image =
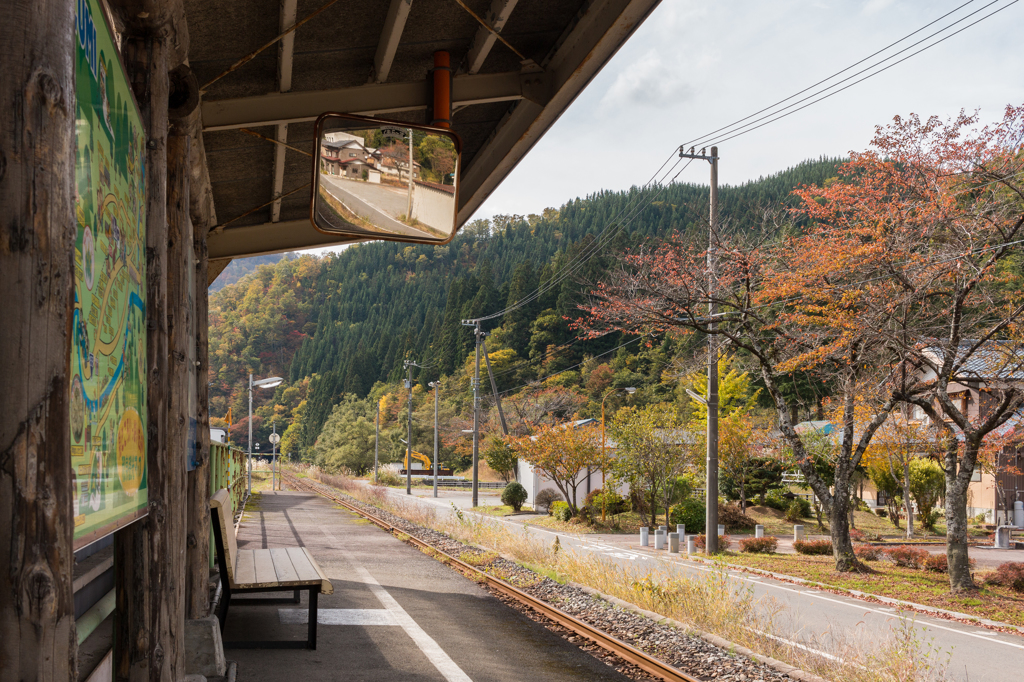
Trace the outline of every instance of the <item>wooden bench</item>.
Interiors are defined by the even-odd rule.
[[[300,603],[301,591],[309,591],[309,613],[307,641],[246,641],[224,642],[224,648],[301,648],[316,649],[318,594],[333,594],[333,586],[308,550],[302,547],[243,550],[238,549],[234,530],[230,496],[226,489],[221,489],[211,499],[211,520],[222,588],[222,595],[217,614],[223,632],[230,604]],[[232,599],[233,593],[276,592],[294,592],[294,597],[278,599]]]

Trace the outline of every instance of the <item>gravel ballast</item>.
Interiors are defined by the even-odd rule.
[[[767,682],[794,678],[771,666],[712,644],[699,636],[613,604],[576,586],[561,584],[494,553],[459,542],[440,532],[420,526],[380,508],[369,505],[333,488],[336,493],[346,496],[348,502],[385,521],[438,550],[471,564],[533,596],[594,627],[692,676],[705,680]],[[641,669],[563,627],[518,601],[492,589],[492,594],[511,607],[520,611],[632,679],[639,680],[653,679]]]

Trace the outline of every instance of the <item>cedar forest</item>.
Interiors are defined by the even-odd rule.
[[[433,452],[433,398],[427,382],[440,382],[441,464],[460,472],[471,463],[471,439],[461,432],[472,425],[473,333],[461,320],[503,309],[540,287],[545,292],[534,301],[484,325],[488,354],[511,431],[519,434],[531,426],[579,417],[600,417],[600,402],[608,387],[636,386],[630,405],[677,401],[682,412],[692,409],[680,381],[695,369],[703,339],[639,338],[614,333],[593,339],[578,338],[572,327],[588,290],[621,252],[653,240],[707,233],[708,187],[695,184],[674,184],[617,192],[604,191],[534,215],[506,215],[470,222],[446,247],[383,242],[363,244],[323,257],[287,253],[274,263],[234,262],[210,291],[210,408],[212,426],[224,426],[231,409],[231,441],[244,447],[248,438],[247,377],[282,376],[286,381],[274,390],[254,389],[253,439],[265,449],[273,425],[283,435],[279,450],[292,458],[361,474],[373,465],[375,409],[381,408],[380,461],[401,461],[408,393],[402,386],[406,358],[425,367],[413,370],[413,433],[415,450]],[[822,158],[740,186],[719,189],[725,231],[764,230],[766,216],[777,219],[794,201],[791,192],[798,185],[823,184],[835,175],[840,159]],[[500,427],[486,372],[481,370],[482,433],[500,437]],[[810,414],[820,407],[820,385],[796,374],[790,384]],[[576,258],[594,251],[598,238],[615,235],[568,277],[547,288]],[[612,395],[605,405],[612,412],[627,403],[625,396]],[[781,235],[800,226],[773,223],[771,228]]]

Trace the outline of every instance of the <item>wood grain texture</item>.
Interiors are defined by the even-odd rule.
[[[68,368],[73,278],[72,262],[76,229],[74,209],[75,101],[73,68],[74,0],[13,0],[4,4],[4,18],[0,25],[0,199],[0,293],[4,301],[4,318],[0,328],[0,443],[0,680],[67,680],[76,675],[76,639],[73,615],[72,564],[72,520]]]

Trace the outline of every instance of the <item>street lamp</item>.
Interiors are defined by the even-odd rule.
[[[249,414],[248,412],[249,439],[247,465],[248,470],[247,477],[247,494],[251,496],[251,483],[253,438],[252,415],[253,387],[266,388],[272,388],[281,384],[285,380],[280,377],[270,377],[254,381],[252,373],[249,374],[248,400]]]
[[[433,497],[437,499],[438,477],[438,410],[439,382],[428,382],[429,386],[434,389],[434,404],[435,408],[434,421],[434,443],[433,466]]]
[[[623,390],[626,394],[631,395],[635,393],[636,387],[626,387],[622,389],[617,389],[613,388],[606,391],[602,399],[601,408],[602,453],[602,460],[605,462],[602,468],[602,524],[606,519],[606,504],[607,496],[604,488],[606,484],[605,479],[605,467],[607,466],[606,443],[605,420],[605,402],[607,397],[619,390]],[[589,481],[589,473],[588,475],[588,483]]]

